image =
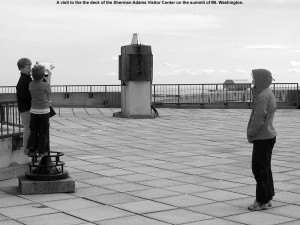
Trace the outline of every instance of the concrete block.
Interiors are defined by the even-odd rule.
[[[75,180],[74,180],[69,176],[68,178],[60,180],[48,181],[36,181],[30,180],[25,177],[25,175],[21,175],[23,176],[19,176],[19,187],[22,194],[42,194],[59,193],[63,193],[74,192],[75,190]]]

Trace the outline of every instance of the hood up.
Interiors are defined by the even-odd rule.
[[[271,72],[265,69],[255,69],[253,70],[252,71],[253,77],[255,80],[254,86],[253,93],[255,96],[262,92],[265,89],[269,87],[273,80]]]

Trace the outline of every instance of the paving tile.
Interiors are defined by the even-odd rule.
[[[101,221],[98,224],[96,221],[96,224],[103,225],[118,225],[122,224],[135,225],[169,225],[169,223],[165,223],[160,221],[149,218],[139,215],[134,215],[136,216],[131,216],[119,218],[109,220]]]
[[[139,214],[154,212],[170,210],[175,208],[175,207],[168,205],[156,202],[149,200],[143,200],[145,201],[132,202],[128,203],[118,204],[114,205],[114,206],[125,210],[128,211]]]
[[[85,182],[84,183],[84,179],[83,182],[79,181],[80,180],[75,180],[75,191],[82,188],[92,187],[94,185],[89,184]]]
[[[114,169],[102,170],[94,171],[94,173],[101,174],[99,175],[107,176],[111,177],[124,175],[133,174],[134,172],[126,170],[116,168]]]
[[[104,194],[110,194],[115,192],[106,188],[103,188],[95,186],[90,186],[92,187],[76,188],[75,187],[75,192],[70,194],[81,197],[85,197],[90,196]]]
[[[183,173],[176,172],[172,171],[153,171],[150,173],[147,174],[158,178],[166,178],[179,177],[183,176]]]
[[[92,196],[86,197],[86,198],[96,202],[98,202],[102,204],[112,205],[125,203],[132,202],[141,201],[145,199],[137,197],[136,197],[132,195],[121,193],[115,193],[113,194],[102,195]]]
[[[82,223],[79,225],[95,225],[95,223]]]
[[[203,193],[195,193],[194,195],[204,198],[210,199],[216,201],[226,201],[230,200],[244,198],[249,196],[245,195],[244,195],[232,192],[221,190],[214,190],[216,191],[212,191]]]
[[[128,194],[139,197],[144,198],[150,199],[154,199],[166,197],[178,195],[180,195],[180,193],[173,191],[166,190],[158,188],[153,188],[149,189],[143,190],[138,191],[128,192]]]
[[[274,200],[275,200],[287,203],[300,203],[300,194],[296,193],[288,192],[283,191],[283,192],[276,193],[275,198],[274,196]]]
[[[82,172],[77,172],[70,174],[73,179],[78,180],[89,179],[99,177],[99,175],[92,172],[80,171]]]
[[[204,177],[206,177],[220,180],[221,179],[223,180],[230,179],[243,178],[244,176],[239,175],[230,173],[222,172],[219,172],[215,173],[203,174]]]
[[[100,206],[102,205],[99,206],[90,208],[80,209],[68,211],[68,214],[81,219],[91,222],[93,222],[102,220],[106,220],[121,217],[125,217],[133,214],[126,211],[112,207],[108,206]]]
[[[106,185],[115,184],[126,183],[126,181],[121,180],[117,178],[116,178],[97,176],[97,177],[89,179],[87,179],[83,180],[84,183],[91,184],[91,185],[100,186],[100,187]]]
[[[170,197],[162,198],[157,199],[158,202],[160,202],[178,207],[187,207],[199,205],[206,204],[214,202],[214,201],[207,199],[194,196],[185,194],[186,195],[179,195]]]
[[[273,215],[268,213],[258,212],[249,212],[251,213],[246,213],[238,215],[227,217],[225,217],[225,219],[235,221],[233,222],[238,222],[251,225],[258,225],[256,224],[265,225],[269,225],[282,224],[288,222],[295,221],[295,219],[290,218],[281,216]]]
[[[59,200],[47,202],[43,202],[43,205],[47,206],[54,209],[62,211],[68,211],[78,209],[88,208],[93,207],[97,207],[99,204],[92,201],[80,198],[72,198],[74,199],[69,199]]]
[[[244,222],[243,224],[241,223],[237,223],[232,221],[224,220],[226,219],[222,219],[216,218],[218,219],[214,219],[201,221],[190,223],[184,224],[187,225],[244,225]]]
[[[25,195],[18,195],[21,197],[25,199],[27,199],[34,202],[40,203],[50,201],[54,201],[58,200],[67,199],[75,198],[76,197],[70,194],[62,193],[55,193],[53,194],[43,194]],[[77,183],[76,184],[77,186]]]
[[[283,225],[299,225],[300,220],[299,222],[299,220],[295,221],[282,224]]]
[[[158,178],[156,177],[144,174],[138,174],[134,173],[136,174],[125,175],[114,177],[117,179],[124,180],[124,182],[128,181],[132,182],[143,181],[154,180]]]
[[[180,185],[186,184],[185,183],[177,181],[166,179],[155,179],[157,180],[144,181],[136,182],[138,183],[152,187],[156,187],[160,188],[173,186]]]
[[[8,218],[2,215],[0,215],[0,221],[7,220]]]
[[[0,198],[0,208],[2,208],[12,206],[21,205],[26,204],[33,203],[33,202],[20,197],[14,196],[7,196],[9,197],[4,197]]]
[[[147,216],[167,223],[176,224],[182,224],[211,219],[212,217],[198,213],[183,209],[174,209],[174,210],[159,212],[147,214]]]
[[[228,189],[228,191],[237,193],[250,196],[255,196],[256,190],[256,185],[242,185],[242,186],[231,188],[226,188],[227,191]]]
[[[136,183],[131,183],[127,182],[129,183],[116,184],[110,185],[106,185],[102,187],[106,187],[104,188],[108,189],[119,192],[127,192],[141,190],[148,189],[151,187],[144,185],[143,185]]]
[[[214,189],[198,185],[192,184],[184,184],[186,185],[181,185],[169,187],[165,187],[164,189],[173,191],[181,193],[190,193],[205,192],[213,190]]]
[[[1,225],[21,225],[23,224],[13,220],[3,220],[2,222],[1,220]]]
[[[216,189],[228,189],[232,190],[231,189],[236,187],[236,189],[238,189],[243,186],[245,185],[239,183],[233,182],[229,182],[225,180],[218,180],[216,181],[215,181],[203,184],[203,186],[210,187]]]
[[[298,189],[299,185],[288,182],[284,181],[286,182],[275,182],[274,187],[275,185],[275,190],[287,191],[291,191],[295,189]]]
[[[19,221],[27,225],[52,225],[56,224],[63,225],[82,225],[85,221],[71,216],[63,213],[55,213],[53,214],[37,216],[32,217],[20,218]]]
[[[3,190],[3,187],[7,187],[16,186],[18,185],[18,180],[14,178],[9,178],[11,179],[2,180],[0,183],[0,189]]]
[[[52,213],[56,213],[57,211],[48,207],[38,204],[25,204],[27,205],[22,205],[9,207],[5,208],[0,208],[0,214],[1,214],[10,218],[15,219],[25,217],[30,217],[38,215],[48,214]]]
[[[186,183],[202,185],[206,183],[212,182],[216,181],[216,179],[208,178],[203,176],[191,175],[184,175],[186,176],[176,177],[171,178],[172,180],[177,181],[183,182]]]
[[[282,216],[293,218],[300,220],[300,206],[298,205],[287,205],[279,207],[274,208],[274,207],[268,210],[268,213],[270,213]]]
[[[216,202],[218,203],[214,203],[203,205],[193,207],[189,207],[188,209],[193,211],[208,215],[215,217],[225,217],[227,216],[241,214],[250,211],[246,208],[240,207],[220,202]]]
[[[8,197],[10,195],[8,193],[0,190],[0,198],[4,197]]]

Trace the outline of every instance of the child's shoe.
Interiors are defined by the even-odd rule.
[[[28,156],[31,157],[37,156],[36,155],[36,154],[35,150],[31,149],[29,149],[28,152]]]
[[[248,206],[248,209],[252,211],[268,210],[268,203],[266,204],[262,204],[258,202],[255,200],[254,203]]]
[[[40,162],[45,155],[45,153],[39,153],[39,155],[37,157],[37,162]]]

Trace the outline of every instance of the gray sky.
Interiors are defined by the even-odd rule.
[[[133,33],[139,33],[142,44],[151,45],[154,59],[154,83],[221,83],[228,79],[247,79],[251,81],[251,70],[257,68],[265,68],[270,70],[274,75],[276,82],[291,82],[300,83],[300,0],[242,0],[243,4],[233,5],[189,4],[129,5],[111,4],[57,4],[58,0],[13,0],[1,1],[0,16],[0,58],[1,66],[0,85],[15,85],[19,77],[19,73],[16,64],[20,57],[29,57],[33,63],[37,61],[52,61],[56,67],[53,72],[52,84],[119,84],[118,75],[118,58],[121,46],[130,44]]]

